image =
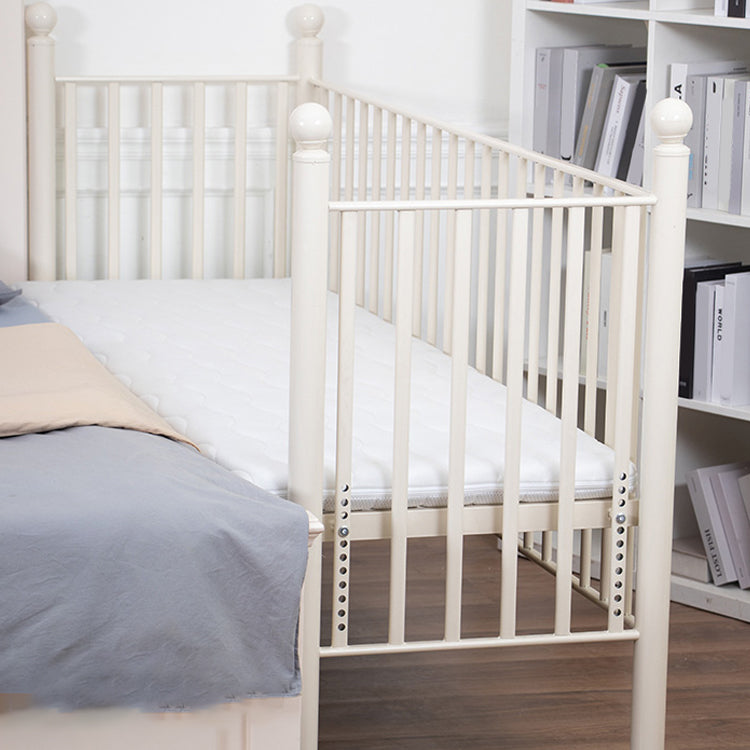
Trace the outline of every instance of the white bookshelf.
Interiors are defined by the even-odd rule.
[[[548,0],[512,0],[513,10],[509,113],[509,140],[532,147],[535,53],[536,47],[579,45],[601,43],[639,45],[647,49],[647,111],[659,100],[669,95],[669,67],[671,63],[724,59],[750,59],[750,19],[717,18],[713,15],[713,0],[623,0],[606,3],[561,3]],[[727,407],[680,398],[679,407],[675,526],[679,536],[693,533],[695,526],[685,486],[684,473],[696,467],[750,458],[750,407]],[[750,217],[692,208],[688,210],[686,254],[694,258],[710,257],[750,262]],[[750,591],[742,591],[736,585],[720,587],[696,582],[674,576],[671,594],[674,600],[750,622]],[[651,148],[650,132],[645,147]],[[651,179],[647,168],[645,184]]]

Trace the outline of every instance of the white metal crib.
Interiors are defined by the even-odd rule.
[[[321,12],[312,5],[300,9],[296,76],[231,78],[236,105],[234,153],[247,154],[247,87],[271,86],[275,103],[274,276],[292,276],[289,495],[326,524],[325,539],[332,544],[333,589],[330,645],[321,646],[321,542],[313,546],[304,590],[301,638],[303,666],[303,747],[317,746],[319,657],[444,649],[624,640],[635,641],[632,748],[651,748],[664,744],[671,524],[677,399],[677,356],[688,150],[682,144],[691,116],[681,102],[663,101],[654,108],[651,121],[661,142],[654,150],[648,191],[473,133],[409,113],[322,81]],[[120,266],[120,86],[143,83],[149,96],[151,169],[150,238],[142,275],[160,279],[164,272],[162,174],[164,86],[186,83],[193,91],[191,245],[182,266],[193,279],[205,276],[205,87],[217,79],[53,79],[52,15],[43,3],[29,12],[29,274],[31,279],[77,278],[76,91],[80,85],[98,85],[106,91],[108,160],[107,249],[96,265],[107,278],[118,278]],[[351,470],[355,311],[361,307],[395,324],[393,478],[388,509],[353,511]],[[439,507],[409,506],[408,460],[412,347],[415,336],[448,353],[452,366],[447,496]],[[464,471],[467,377],[470,366],[506,386],[503,503],[466,504]],[[414,641],[406,639],[408,541],[422,536],[446,539],[445,607],[442,638]],[[498,633],[476,638],[462,635],[463,540],[471,534],[497,534],[503,538]],[[387,540],[390,549],[388,637],[384,642],[366,643],[350,638],[350,573],[359,540]],[[522,498],[520,469],[523,400],[538,403],[561,420],[560,486],[553,502]],[[330,289],[338,293],[337,434],[333,507],[324,513],[323,408],[326,297]],[[550,632],[517,632],[518,550],[555,574],[554,624]],[[584,256],[589,254],[589,318],[597,317],[603,251],[610,245],[613,256],[611,323],[606,384],[597,373],[598,336],[594,327],[582,350]],[[608,497],[576,499],[576,446],[580,428],[614,450],[614,469]],[[246,158],[235,158],[232,181],[233,229],[224,267],[234,277],[245,276]],[[572,629],[571,598],[575,590],[606,610],[606,624],[596,631]],[[56,196],[55,96],[63,99],[64,177],[61,202]],[[297,142],[288,179],[288,132]],[[64,204],[64,231],[57,229],[56,204]]]

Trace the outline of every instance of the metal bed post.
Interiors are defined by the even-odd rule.
[[[658,199],[651,216],[647,297],[648,319],[646,334],[641,458],[640,462],[641,490],[636,612],[639,637],[635,644],[631,747],[635,750],[653,750],[664,746],[670,590],[670,567],[676,440],[678,371],[678,352],[682,271],[684,258],[687,180],[689,150],[682,142],[692,123],[692,116],[688,106],[674,98],[658,102],[651,115],[651,123],[660,141],[653,154],[652,189]]]
[[[56,11],[49,5],[42,2],[27,6],[25,13],[26,22],[32,33],[27,40],[28,118],[28,208],[30,219],[28,226],[29,240],[29,279],[34,280],[52,280],[56,279],[55,204],[56,179],[55,174],[55,116],[54,39],[49,36],[57,21]]]
[[[290,117],[290,129],[297,146],[293,159],[292,230],[292,292],[291,325],[289,467],[289,499],[301,505],[317,518],[322,518],[324,409],[325,371],[329,180],[330,157],[325,147],[331,132],[332,121],[327,110],[319,104],[308,102],[296,108]],[[301,654],[303,681],[302,732],[302,748],[310,750],[317,746],[321,580],[321,541],[316,541],[311,548],[302,599],[301,626]]]

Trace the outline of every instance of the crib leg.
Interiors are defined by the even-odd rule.
[[[692,116],[688,107],[678,100],[668,99],[657,104],[651,114],[651,122],[660,142],[653,151],[651,186],[659,201],[652,210],[647,296],[648,318],[646,330],[641,457],[641,493],[638,546],[636,602],[636,626],[640,634],[635,646],[631,746],[635,750],[659,750],[664,747],[668,650],[671,549],[677,414],[677,395],[682,271],[684,262],[685,222],[689,151],[682,142],[692,123]]]
[[[301,610],[301,636],[300,643],[302,677],[303,681],[301,727],[301,750],[316,750],[318,741],[319,701],[319,667],[320,659],[318,646],[320,635],[321,567],[322,569],[321,540],[317,539],[309,551],[309,557],[302,597]]]

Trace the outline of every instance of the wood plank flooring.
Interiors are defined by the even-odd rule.
[[[321,672],[320,750],[403,750],[486,749],[625,750],[629,745],[632,643],[521,647],[436,653],[323,659]],[[673,603],[672,611],[666,747],[670,750],[712,750],[722,748],[750,748],[750,625]],[[464,633],[491,634],[498,620],[499,557],[493,537],[478,537],[467,543],[464,566]],[[352,551],[352,604],[362,606],[361,616],[351,619],[352,637],[385,637],[388,553],[383,544],[367,542],[355,545]],[[410,545],[408,639],[439,635],[442,622],[442,545],[431,540]],[[527,561],[519,561],[519,631],[532,632],[552,620],[553,578]],[[595,605],[574,596],[574,628],[601,622],[602,613]]]

